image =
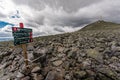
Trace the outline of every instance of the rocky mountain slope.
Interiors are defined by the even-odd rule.
[[[68,33],[56,35],[40,37],[35,38],[33,43],[27,45],[27,51],[29,59],[29,69],[25,69],[24,63],[24,59],[22,49],[18,46],[14,48],[15,47],[10,47],[12,44],[8,42],[7,47],[3,46],[0,47],[0,80],[120,80],[120,34],[119,30],[120,26],[114,23],[109,25],[108,22],[104,22],[103,26],[103,22],[100,21],[93,23],[84,28],[78,31],[72,33]],[[100,26],[102,27],[100,30],[94,29],[93,30],[91,26],[97,27]],[[103,27],[105,24],[106,26],[110,28]],[[117,25],[117,29],[115,26]]]
[[[115,29],[113,30],[120,29],[120,24],[117,24],[112,22],[108,22],[101,20],[98,21],[93,23],[92,23],[81,29],[83,30],[81,31],[86,30],[112,30]]]

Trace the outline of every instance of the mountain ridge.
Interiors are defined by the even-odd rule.
[[[116,29],[120,29],[120,24],[111,22],[108,22],[103,20],[99,20],[95,22],[94,22],[90,24],[89,24],[81,29],[81,30],[85,31],[86,30],[105,30],[110,29],[108,30]]]

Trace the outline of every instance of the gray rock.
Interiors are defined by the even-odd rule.
[[[56,67],[61,65],[63,62],[62,60],[57,60],[52,62],[53,66],[57,66]]]
[[[38,55],[42,54],[46,54],[48,50],[49,49],[43,48],[39,48],[41,49],[36,49],[35,48],[34,53],[36,53],[36,56],[38,53]]]
[[[59,59],[58,57],[53,57],[49,60],[51,61],[55,61]]]
[[[29,75],[31,72],[32,71],[28,68],[27,70],[25,66],[26,65],[22,65],[22,69],[20,69],[20,72],[25,75]]]
[[[83,80],[95,80],[95,78],[93,77],[89,77],[85,79]],[[106,80],[108,80],[107,78]],[[103,80],[103,79],[102,78],[102,80]]]
[[[34,55],[33,53],[35,60],[34,58],[33,62],[41,62],[42,65],[46,60],[46,54],[41,53],[39,54],[34,53]]]
[[[88,49],[87,52],[87,56],[93,58],[99,62],[101,62],[102,64],[103,60],[103,56],[101,52],[100,54],[97,50],[93,49]]]
[[[55,80],[56,74],[56,72],[54,71],[50,71],[47,75],[45,79],[46,80]]]
[[[68,70],[70,66],[70,62],[69,61],[65,61],[62,66],[64,66],[62,67],[66,70]]]
[[[90,69],[91,67],[92,62],[91,61],[90,59],[87,59],[83,61],[82,64],[82,69]]]
[[[109,78],[114,80],[118,80],[119,79],[117,75],[117,72],[114,71],[108,67],[106,68],[102,67],[98,69],[98,72]],[[102,77],[101,78],[102,80]]]
[[[1,58],[7,56],[11,55],[7,52],[1,52],[0,56]]]
[[[33,51],[27,51],[28,55],[28,59],[31,60],[35,59],[34,58]]]
[[[70,51],[67,56],[69,58],[76,59],[77,57],[77,53],[72,51]]]
[[[18,72],[16,77],[19,78],[25,77],[23,76],[25,75],[20,72]]]
[[[22,52],[22,48],[15,48],[15,51],[14,49],[13,54],[20,54]]]
[[[0,70],[4,68],[5,68],[6,64],[7,63],[2,64],[4,65],[0,64]]]
[[[54,71],[50,71],[47,75],[45,79],[46,80],[63,80],[62,75],[61,73]]]
[[[34,73],[36,73],[40,71],[42,69],[38,66],[37,66],[33,68],[31,72]]]
[[[12,61],[9,61],[5,63],[2,67],[2,68],[6,68],[12,64]]]
[[[28,45],[27,48],[28,51],[33,51],[34,49],[35,48],[31,45]]]
[[[63,52],[65,48],[63,47],[58,47],[58,50],[57,51],[61,53]]]
[[[34,79],[35,80],[43,80],[43,76],[42,75],[34,74],[36,73],[32,74]]]
[[[114,69],[116,72],[120,72],[120,63],[119,63],[113,62],[115,63],[109,64],[110,68]]]
[[[84,71],[76,71],[74,74],[75,78],[79,79],[83,78],[88,74]]]
[[[98,79],[103,80],[110,80],[112,79],[103,74],[99,73],[98,74]]]
[[[70,75],[68,74],[65,75],[65,80],[72,80]]]
[[[65,56],[65,54],[60,53],[56,55],[58,56],[57,57],[61,58]]]
[[[27,76],[21,79],[22,80],[30,80],[30,78],[31,77]]]
[[[79,57],[78,57],[77,61],[78,63],[82,63],[83,62],[83,58]]]
[[[81,52],[83,53],[79,53],[79,55],[82,57],[84,57],[88,54]]]

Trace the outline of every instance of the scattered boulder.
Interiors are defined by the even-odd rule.
[[[23,78],[25,75],[20,72],[19,71],[16,77],[19,78]]]
[[[37,73],[42,69],[38,66],[37,66],[33,68],[31,72],[33,73]]]
[[[88,49],[87,52],[87,56],[92,58],[98,61],[99,62],[103,62],[103,56],[101,52],[100,54],[97,50],[93,49]]]
[[[54,71],[50,71],[47,75],[45,79],[46,80],[55,80],[56,76],[56,72]]]
[[[30,78],[31,77],[27,76],[21,79],[22,80],[30,80]]]
[[[120,80],[120,36],[119,38],[120,32],[112,30],[112,32],[108,30],[102,31],[94,31],[90,30],[92,31],[77,31],[73,33],[68,33],[64,35],[63,34],[50,36],[46,36],[39,38],[39,37],[34,39],[36,40],[32,43],[33,45],[34,46],[28,45],[27,50],[29,63],[28,61],[28,69],[25,68],[24,59],[22,52],[22,49],[17,47],[13,49],[13,48],[6,47],[8,48],[0,48],[0,80]]]
[[[31,75],[33,75],[33,79],[36,80],[43,80],[43,76],[41,75],[39,75],[35,73],[33,74]]]
[[[84,78],[87,74],[85,71],[75,71],[74,74],[75,78],[78,79]]]
[[[106,77],[108,77],[110,79],[115,80],[119,79],[117,75],[117,72],[114,71],[108,67],[106,68],[102,67],[104,68],[99,68],[98,71],[99,72]],[[102,78],[101,77],[101,79],[102,79]]]
[[[52,62],[53,66],[57,66],[56,67],[61,65],[63,62],[62,60],[57,60]]]

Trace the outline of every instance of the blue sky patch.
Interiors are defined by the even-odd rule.
[[[9,25],[13,26],[15,25],[7,22],[1,21],[0,22],[0,28],[2,28],[7,25]]]

